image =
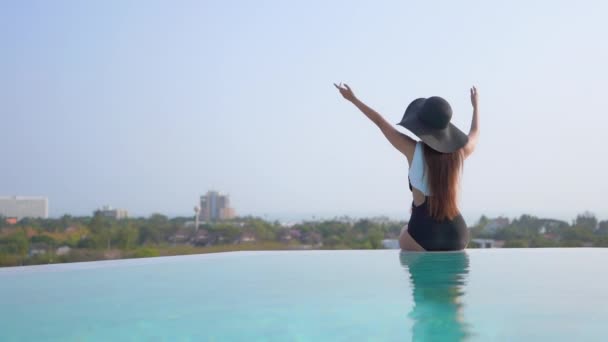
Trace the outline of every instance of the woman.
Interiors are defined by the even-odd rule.
[[[457,206],[457,193],[464,160],[474,152],[479,137],[478,118],[478,93],[476,87],[470,88],[470,95],[473,108],[473,118],[468,136],[451,123],[452,110],[448,102],[440,97],[419,98],[411,102],[398,124],[408,129],[420,139],[418,142],[398,131],[378,113],[359,100],[348,85],[334,84],[344,98],[352,103],[377,125],[388,140],[394,147],[406,156],[409,166],[409,186],[413,196],[410,219],[407,228],[403,230],[399,239],[401,249],[413,251],[439,251],[462,250],[467,246],[469,239],[468,228]]]

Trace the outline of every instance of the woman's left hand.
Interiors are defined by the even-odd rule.
[[[334,83],[334,86],[339,90],[341,95],[347,100],[352,102],[352,101],[356,99],[356,98],[350,87],[346,84],[342,85],[342,83],[341,83],[338,85]]]
[[[474,110],[478,110],[479,102],[479,95],[476,87],[474,85],[470,90],[471,102],[474,109]]]

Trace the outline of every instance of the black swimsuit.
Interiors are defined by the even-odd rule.
[[[417,207],[412,200],[412,213],[408,225],[408,232],[413,239],[427,251],[445,251],[462,250],[467,246],[469,239],[469,232],[463,217],[459,214],[451,220],[445,220],[439,221],[431,217],[428,210],[428,201],[425,197],[425,201]],[[409,186],[412,191],[411,182]]]

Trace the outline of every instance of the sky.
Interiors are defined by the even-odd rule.
[[[388,143],[378,128],[335,90],[332,82],[348,82],[356,96],[383,115],[391,124],[399,122],[408,103],[417,97],[442,96],[451,103],[454,114],[452,122],[468,133],[472,112],[468,91],[475,84],[480,92],[480,139],[476,152],[465,162],[459,208],[470,225],[482,215],[515,217],[525,213],[571,221],[579,212],[590,211],[600,219],[607,219],[608,167],[606,148],[608,72],[608,2],[602,1],[319,1],[0,1],[0,121],[3,129],[0,135],[0,195],[40,195],[49,197],[50,216],[86,215],[105,204],[127,209],[133,215],[191,215],[199,196],[212,189],[228,194],[238,215],[258,215],[269,219],[382,215],[407,220],[412,199],[407,180],[408,160]]]

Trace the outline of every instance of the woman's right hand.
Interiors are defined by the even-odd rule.
[[[479,137],[479,107],[478,109],[479,102],[479,98],[478,91],[474,85],[470,90],[471,101],[473,108],[473,114],[470,131],[468,135],[469,139],[467,143],[464,147],[464,152],[465,158],[472,154],[476,147]]]
[[[475,86],[473,86],[470,90],[471,102],[474,109],[475,110],[479,109],[478,108],[478,101],[479,99],[478,92]]]
[[[342,85],[342,83],[339,84],[341,85],[338,85],[334,83],[334,86],[339,90],[341,95],[347,100],[352,102],[355,98],[355,96],[350,87],[346,84]]]

